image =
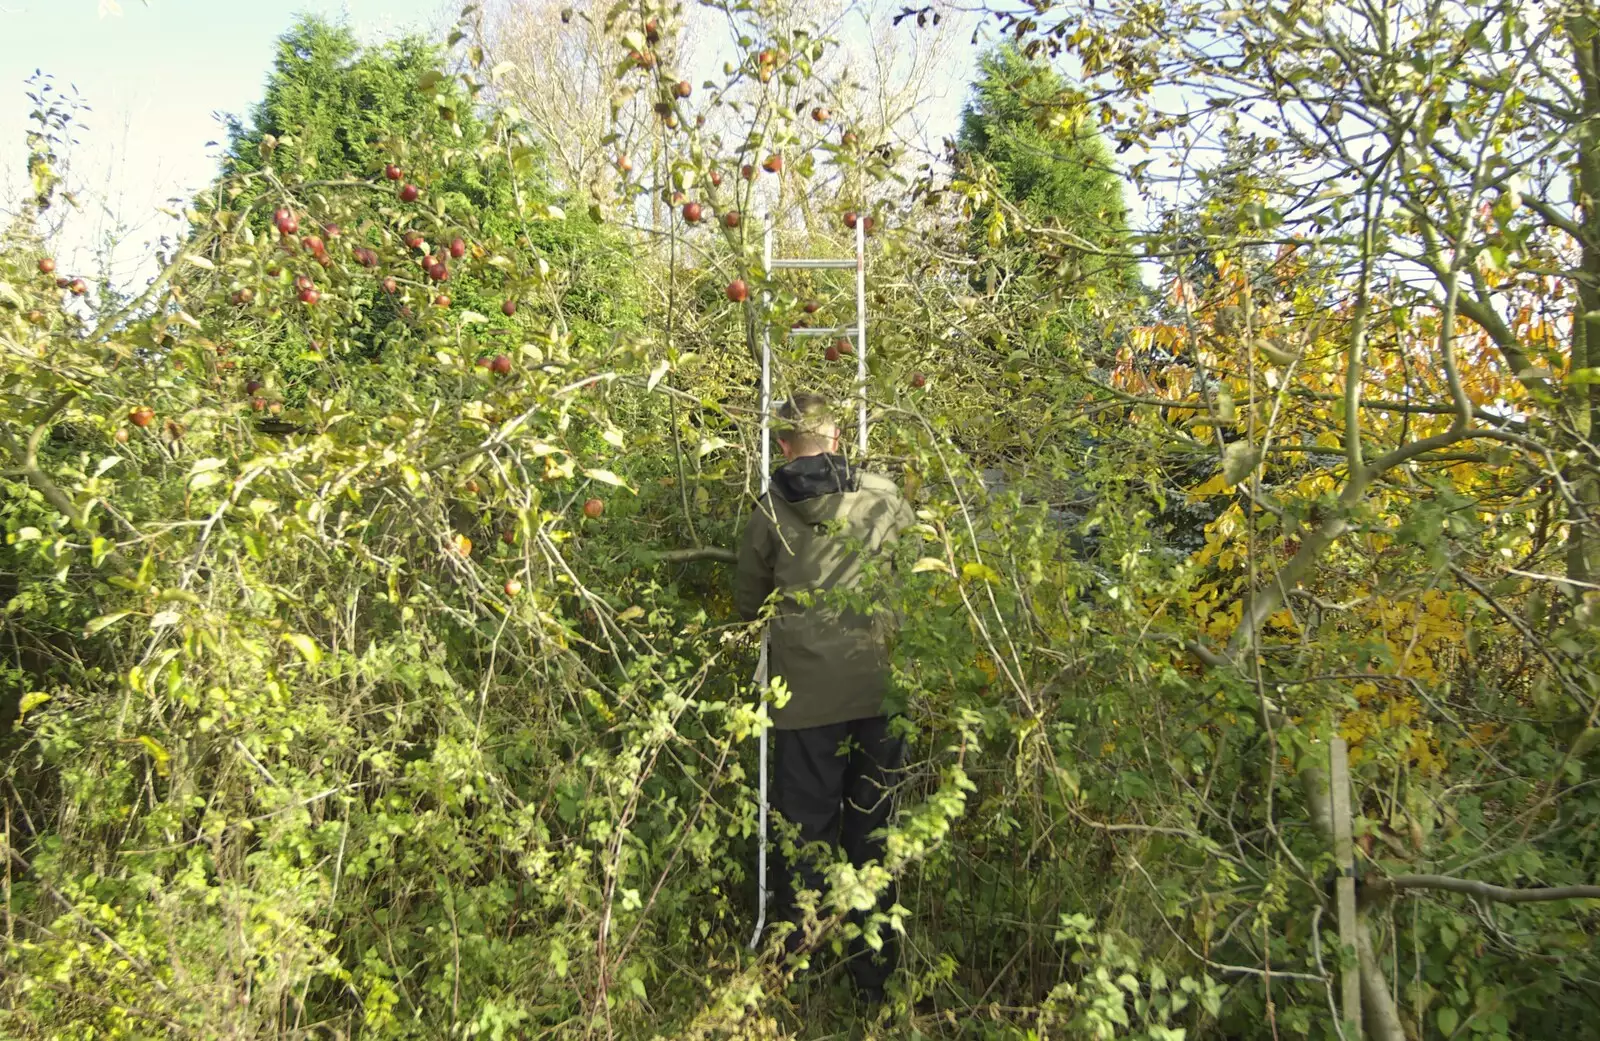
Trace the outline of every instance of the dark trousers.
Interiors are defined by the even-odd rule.
[[[800,923],[795,897],[797,888],[826,892],[818,857],[833,857],[841,847],[853,866],[883,859],[884,843],[871,835],[888,823],[893,787],[905,762],[904,741],[890,734],[886,716],[792,730],[776,730],[772,807],[799,830],[795,845],[825,844],[823,849],[802,850],[792,862],[784,856],[779,841],[773,844],[775,911],[780,920]],[[884,948],[874,953],[860,937],[851,943],[850,968],[858,988],[881,988],[894,967],[898,952],[897,936],[886,926],[879,926]],[[878,911],[887,911],[896,901],[896,890],[892,884],[879,898]],[[799,928],[788,939],[789,952],[796,953],[804,946]],[[852,920],[863,925],[866,915],[852,911]]]

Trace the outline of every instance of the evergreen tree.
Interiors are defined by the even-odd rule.
[[[1070,88],[1054,70],[1007,46],[984,55],[979,62],[980,74],[963,114],[958,143],[963,156],[991,168],[1000,192],[1032,222],[1053,225],[1096,249],[1118,249],[1128,231],[1121,179],[1113,167],[1109,150],[1094,129],[1063,116],[1072,110]],[[1131,263],[1069,248],[1046,269],[1099,291],[1134,288],[1138,282]],[[975,251],[992,258],[995,250],[991,242],[980,238]],[[1007,270],[1036,269],[1037,264],[1012,260]],[[973,225],[981,237],[988,223],[982,219]]]

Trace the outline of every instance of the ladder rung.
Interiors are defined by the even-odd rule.
[[[856,269],[857,263],[854,258],[842,259],[820,258],[774,258],[771,262],[772,269]]]
[[[827,327],[823,328],[811,327],[794,327],[789,330],[789,335],[793,337],[827,337],[831,336],[854,337],[858,331],[854,325],[845,327]]]

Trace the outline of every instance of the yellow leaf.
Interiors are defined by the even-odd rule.
[[[156,768],[158,775],[164,777],[168,774],[170,755],[160,743],[148,735],[140,735],[137,740],[149,753],[155,761]]]
[[[20,702],[18,712],[19,718],[40,705],[50,700],[52,696],[46,692],[34,691],[24,695]]]
[[[290,644],[302,657],[309,664],[316,665],[320,660],[322,653],[315,641],[305,634],[291,633],[282,635],[282,640]]]
[[[944,560],[932,557],[925,557],[916,561],[911,568],[913,573],[919,573],[931,571],[941,571],[948,574],[953,572]]]
[[[996,584],[1002,583],[1002,576],[992,568],[980,562],[969,562],[962,565],[962,577],[969,580],[980,580]]]

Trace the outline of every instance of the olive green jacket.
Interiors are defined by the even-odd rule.
[[[785,679],[791,699],[772,715],[778,729],[802,729],[881,715],[890,677],[887,641],[889,610],[841,603],[827,593],[855,588],[861,580],[866,555],[878,555],[916,518],[892,480],[852,469],[837,455],[799,458],[774,475],[773,491],[761,499],[745,530],[738,558],[734,606],[745,620],[754,620],[775,588],[781,594],[770,624],[769,675]]]

